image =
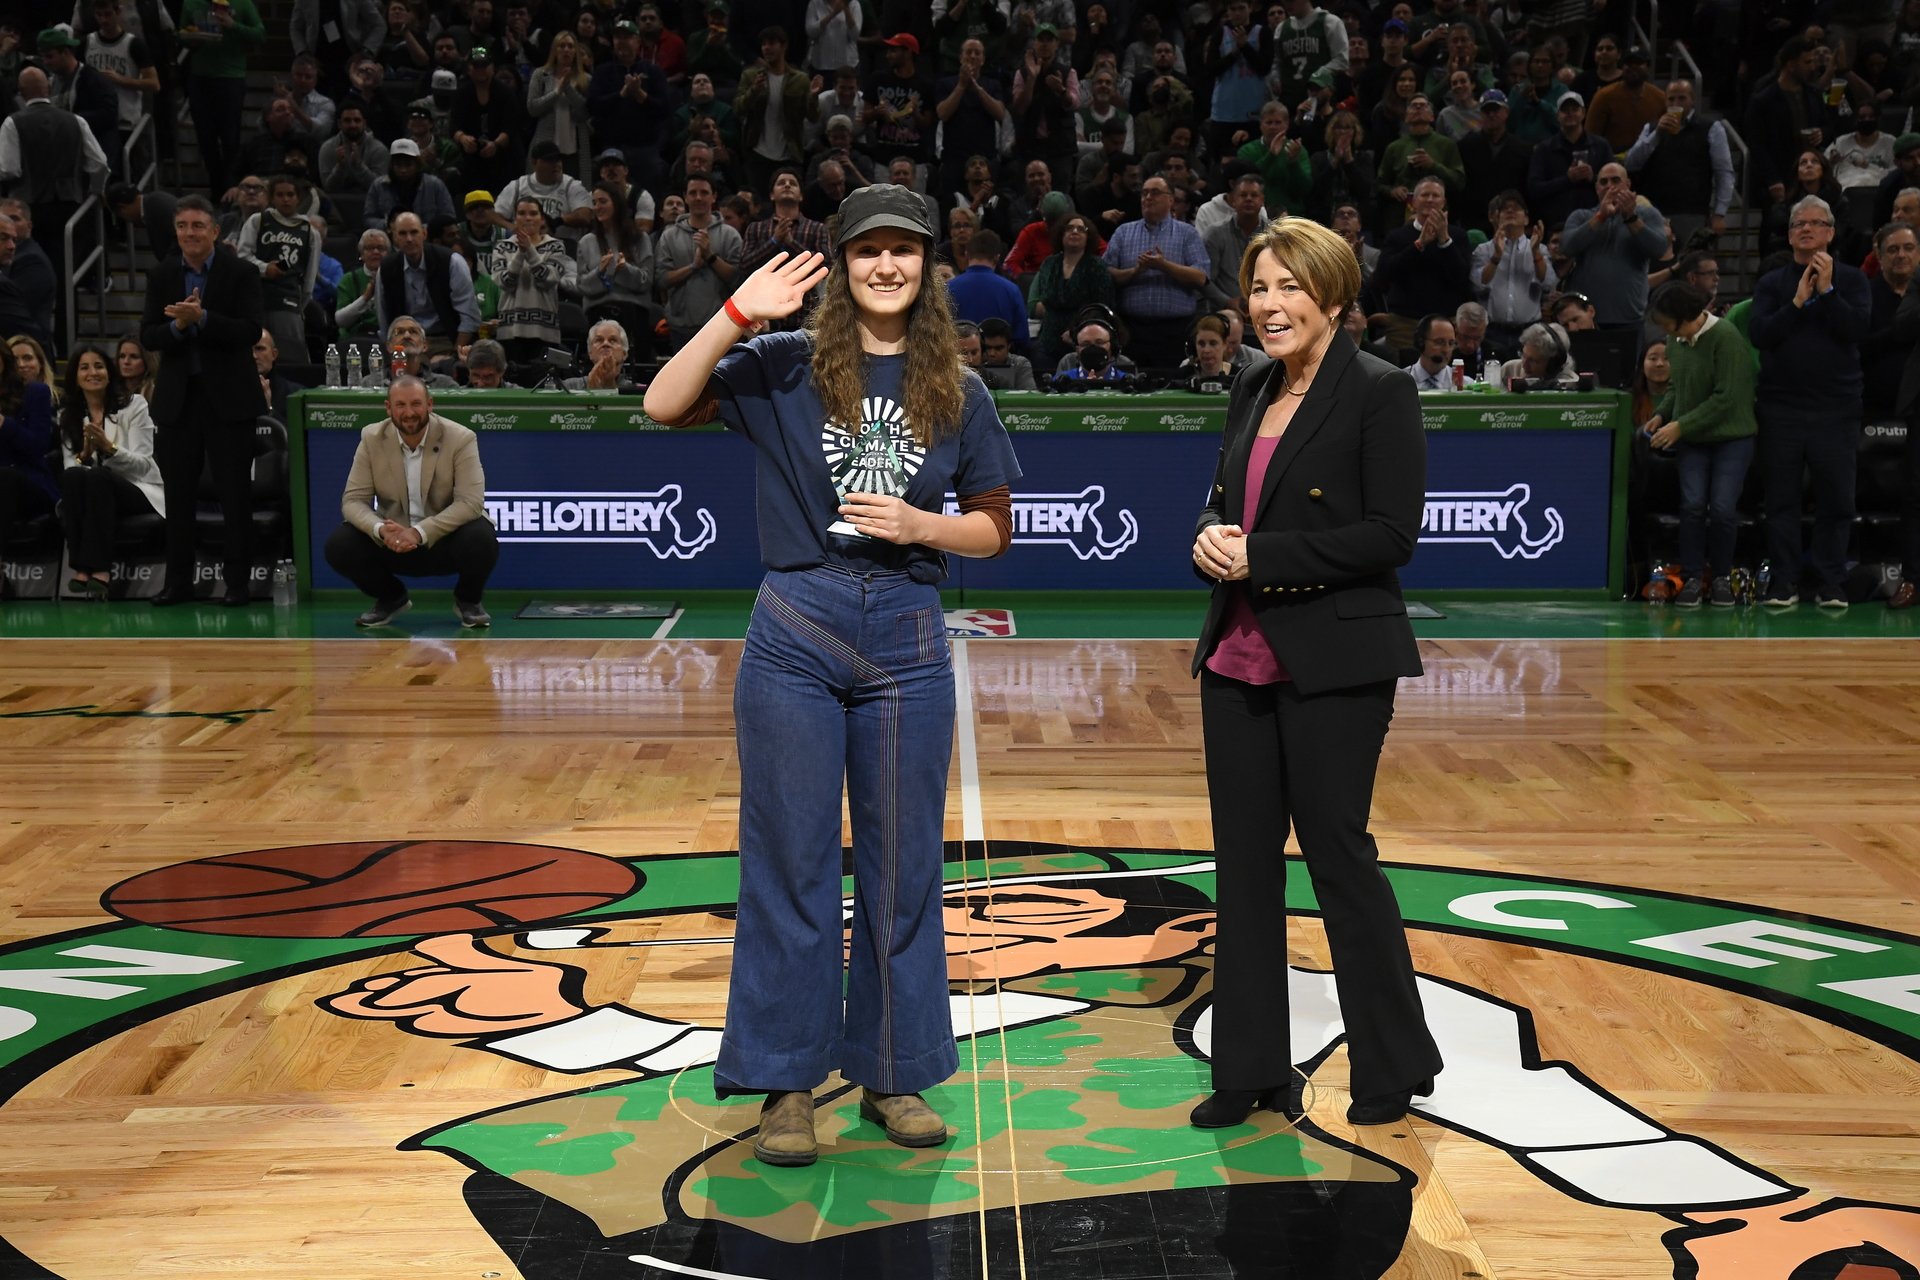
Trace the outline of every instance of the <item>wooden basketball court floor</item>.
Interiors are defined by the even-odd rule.
[[[749,1158],[753,1103],[716,1104],[707,1073],[727,977],[737,793],[729,710],[737,641],[415,641],[12,641],[0,646],[0,1277],[36,1277],[913,1277],[1383,1276],[1477,1280],[1912,1280],[1920,1258],[1920,666],[1904,640],[1428,640],[1426,678],[1403,683],[1373,819],[1450,1065],[1432,1102],[1402,1124],[1356,1129],[1344,1120],[1346,1065],[1305,875],[1290,877],[1294,1045],[1312,1073],[1312,1112],[1296,1131],[1274,1114],[1209,1135],[1181,1123],[1204,1084],[1210,837],[1188,645],[1165,641],[967,641],[957,651],[963,714],[949,803],[949,935],[962,1072],[932,1096],[956,1130],[948,1147],[905,1152],[860,1120],[837,1078],[819,1092],[823,1158],[812,1170],[772,1170]]]

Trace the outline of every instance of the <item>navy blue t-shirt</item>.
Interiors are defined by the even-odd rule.
[[[937,583],[946,577],[945,553],[920,545],[901,546],[865,536],[830,531],[841,519],[836,474],[844,491],[894,495],[923,510],[941,512],[947,492],[971,497],[1014,482],[1022,473],[988,390],[975,373],[967,372],[963,428],[925,451],[913,437],[901,403],[905,356],[870,356],[862,423],[829,423],[811,380],[812,343],[804,332],[766,333],[730,349],[715,369],[708,391],[717,397],[722,421],[751,440],[757,449],[757,510],[762,561],[769,569],[792,570],[833,563],[858,572],[906,569],[917,581]]]

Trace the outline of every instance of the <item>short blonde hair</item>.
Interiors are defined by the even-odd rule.
[[[1261,255],[1270,252],[1304,290],[1320,311],[1344,314],[1360,292],[1361,278],[1358,260],[1351,245],[1333,230],[1305,218],[1282,216],[1255,234],[1246,248],[1239,271],[1239,285],[1242,296],[1250,295],[1255,264]]]

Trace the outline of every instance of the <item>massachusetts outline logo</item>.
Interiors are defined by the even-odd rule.
[[[1470,491],[1428,492],[1425,497],[1419,542],[1429,544],[1486,544],[1494,547],[1504,559],[1536,560],[1564,540],[1566,526],[1556,507],[1547,506],[1540,511],[1547,528],[1536,538],[1522,509],[1532,499],[1530,484],[1518,481],[1503,491]]]
[[[1105,486],[1094,483],[1078,493],[1013,493],[1012,498],[1013,545],[1066,545],[1081,560],[1112,561],[1135,545],[1139,536],[1139,522],[1130,509],[1120,508],[1111,515],[1118,528],[1110,531],[1099,510],[1106,499]],[[946,515],[959,515],[958,502],[950,495],[943,508]]]
[[[437,1124],[400,1145],[466,1168],[465,1205],[450,1185],[445,1213],[471,1212],[530,1277],[578,1273],[584,1251],[720,1280],[772,1280],[863,1235],[901,1248],[961,1221],[943,1245],[1011,1225],[1021,1203],[985,1145],[1019,1128],[1027,1203],[1064,1203],[1092,1223],[1135,1220],[1152,1193],[1157,1210],[1186,1204],[1157,1189],[1169,1175],[1201,1211],[1226,1186],[1263,1222],[1329,1181],[1370,1206],[1354,1277],[1382,1275],[1403,1247],[1415,1174],[1315,1126],[1263,1120],[1227,1143],[1193,1135],[1183,1111],[1208,1088],[1213,862],[1209,852],[1001,842],[943,868],[954,1027],[963,1044],[958,1083],[926,1091],[957,1131],[948,1147],[901,1157],[837,1082],[824,1087],[818,1125],[837,1136],[820,1174],[761,1166],[749,1156],[758,1098],[714,1099],[710,1074],[719,1028],[588,995],[585,964],[620,963],[627,947],[725,947],[738,858],[729,852],[621,858],[552,846],[487,843],[494,879],[476,876],[475,852],[447,848],[430,864],[406,861],[418,841],[376,841],[230,854],[146,872],[102,895],[119,920],[0,948],[0,1100],[119,1032],[241,990],[384,955],[399,963],[315,989],[314,1004],[373,1038],[411,1035],[562,1072],[616,1071],[616,1077]],[[1422,996],[1448,1059],[1439,1090],[1413,1107],[1423,1119],[1500,1150],[1544,1186],[1576,1200],[1673,1223],[1661,1236],[1677,1280],[1748,1280],[1762,1256],[1784,1274],[1833,1277],[1849,1262],[1908,1276],[1920,1257],[1920,1211],[1810,1190],[1650,1115],[1539,1048],[1533,1012],[1462,982],[1421,975]],[[1640,968],[1782,1006],[1913,1058],[1920,1053],[1920,937],[1672,892],[1474,870],[1385,863],[1411,930],[1507,942]],[[1287,972],[1295,1057],[1310,1076],[1342,1041],[1331,974],[1294,966]],[[423,933],[403,930],[497,897],[502,874],[523,888],[587,903]],[[363,926],[307,914],[268,878],[249,896],[232,877],[302,871],[305,893]],[[1006,1124],[949,1096],[969,1087],[1005,1095]],[[0,1274],[53,1276],[7,1241],[0,1241]],[[1288,913],[1318,914],[1307,876],[1288,876]],[[532,1253],[522,1225],[536,1211],[547,1227]],[[217,1232],[203,1240],[208,1272],[219,1271]]]
[[[486,494],[486,511],[502,543],[590,543],[646,546],[658,559],[690,559],[712,545],[717,537],[717,523],[708,508],[696,508],[692,514],[699,528],[690,536],[682,523],[677,509],[684,495],[681,484],[671,483],[649,491],[496,491]]]

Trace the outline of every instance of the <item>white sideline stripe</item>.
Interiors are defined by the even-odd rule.
[[[763,1277],[749,1276],[743,1273],[725,1272],[710,1270],[671,1262],[649,1255],[630,1255],[630,1261],[689,1276],[706,1278],[706,1280],[764,1280]]]
[[[959,756],[963,842],[984,841],[984,822],[980,788],[973,701],[967,639],[952,641]]]
[[[662,622],[653,635],[653,640],[663,640],[667,638],[675,625],[684,615],[684,607],[676,607],[670,615]]]

